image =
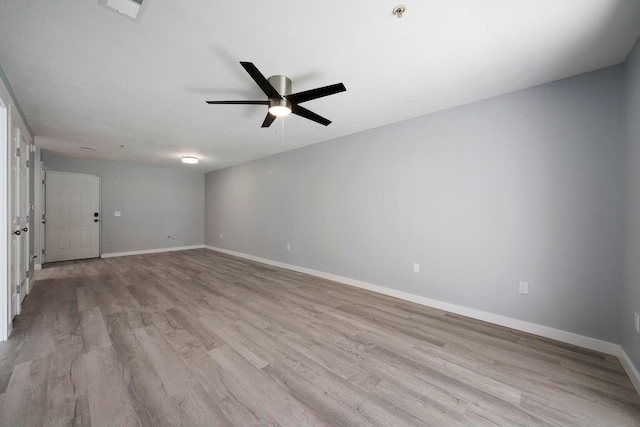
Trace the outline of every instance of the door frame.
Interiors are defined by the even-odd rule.
[[[33,181],[34,185],[33,202],[34,207],[33,214],[32,227],[34,231],[34,245],[32,254],[34,263],[34,271],[41,269],[44,262],[44,256],[43,252],[44,246],[44,236],[45,228],[44,219],[45,193],[44,180],[45,174],[40,150],[36,147],[34,150],[33,164],[34,168]],[[32,279],[35,279],[35,275]]]
[[[9,263],[8,256],[10,252],[8,234],[9,236],[9,180],[8,157],[9,146],[8,131],[8,106],[1,97],[0,99],[0,174],[2,185],[0,185],[0,203],[6,208],[0,209],[0,342],[6,341],[9,335],[11,323],[9,318],[9,294],[10,290],[9,281]]]

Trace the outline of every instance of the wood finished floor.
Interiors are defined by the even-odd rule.
[[[0,344],[0,426],[74,425],[125,426],[196,425],[244,426],[265,425],[299,426],[508,425],[640,425],[640,400],[617,358],[293,272],[203,250],[102,259],[56,265],[39,272],[39,279],[25,303],[10,340]]]

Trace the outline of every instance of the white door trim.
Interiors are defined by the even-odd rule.
[[[43,221],[44,205],[44,178],[43,163],[41,160],[41,150],[36,147],[34,153],[33,165],[34,169],[34,207],[33,214],[34,242],[33,255],[35,256],[34,263],[34,270],[40,270],[44,261],[43,257],[44,239],[44,225]],[[35,273],[31,279],[35,281]]]
[[[8,256],[10,252],[8,234],[9,234],[8,219],[9,206],[8,187],[9,183],[8,154],[9,147],[8,130],[8,108],[0,97],[0,183],[0,205],[5,206],[5,208],[0,209],[0,342],[6,341],[9,335],[10,319],[8,318],[10,298],[8,298],[10,289],[9,281]]]

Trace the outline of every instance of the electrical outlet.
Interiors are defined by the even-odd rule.
[[[635,316],[635,329],[637,333],[640,333],[640,316],[636,311]]]
[[[419,263],[414,263],[413,266],[413,272],[415,273],[419,273],[420,271],[420,267]]]
[[[523,281],[519,282],[519,293],[524,294],[528,294],[528,282],[521,282]]]
[[[289,243],[287,243],[286,247],[287,251],[290,251],[291,249],[291,244]]]

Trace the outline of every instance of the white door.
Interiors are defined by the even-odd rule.
[[[29,233],[34,232],[29,230],[30,217],[31,213],[30,198],[29,192],[30,186],[29,160],[31,145],[24,133],[19,132],[20,139],[19,148],[19,174],[18,181],[20,202],[19,203],[19,227],[21,231],[20,264],[20,283],[19,300],[21,304],[25,297],[29,292],[29,284],[30,244]]]
[[[22,268],[23,264],[22,257],[24,253],[23,245],[28,241],[24,238],[26,234],[22,231],[21,210],[20,178],[21,174],[20,149],[20,145],[21,137],[19,128],[13,120],[11,120],[10,133],[10,159],[11,166],[9,191],[10,203],[10,228],[11,234],[10,271],[10,319],[20,313],[20,286],[26,278],[26,275]]]
[[[100,213],[100,177],[96,175],[56,172],[46,172],[45,185],[45,256],[46,262],[92,258],[99,257]]]

